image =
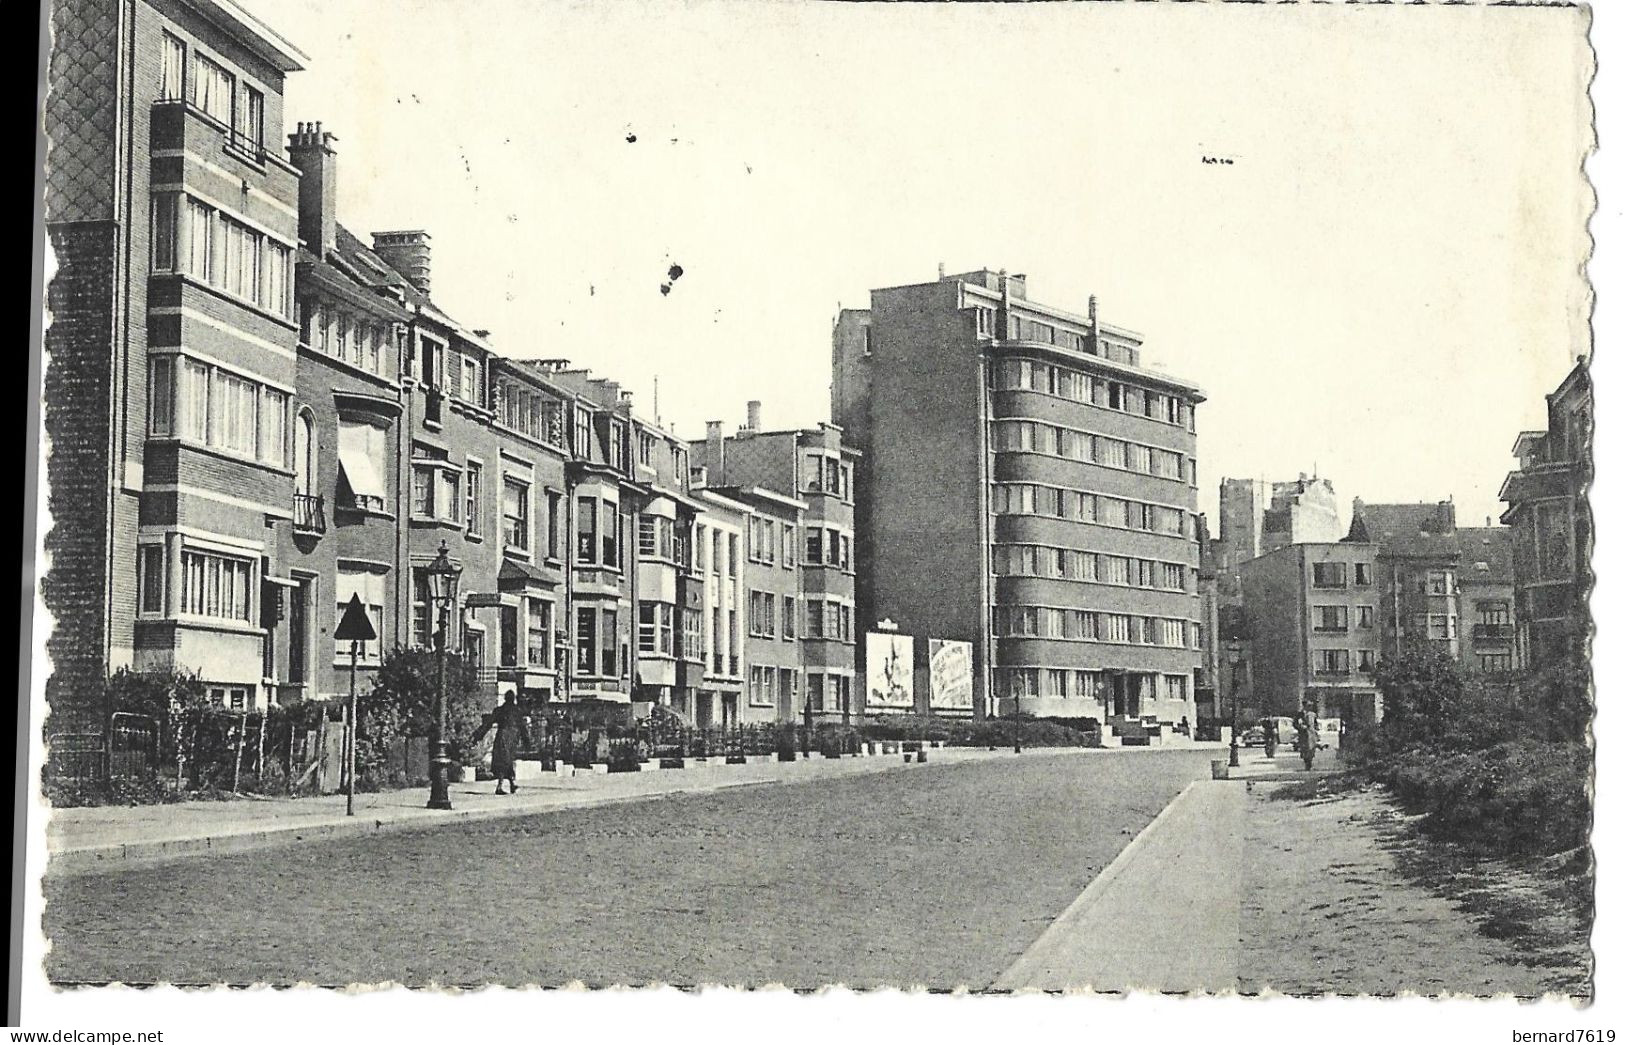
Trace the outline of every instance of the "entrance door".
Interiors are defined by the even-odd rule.
[[[1126,675],[1122,673],[1115,673],[1110,676],[1111,700],[1111,713],[1113,717],[1124,717],[1127,711],[1128,689],[1128,680]]]
[[[738,703],[739,699],[737,694],[724,694],[722,698],[722,727],[730,728],[738,724]]]
[[[697,700],[693,720],[695,727],[701,729],[707,729],[711,727],[713,716],[713,708],[714,696],[710,693],[702,693]]]
[[[311,578],[299,578],[297,585],[286,590],[284,594],[287,600],[287,633],[288,649],[287,680],[290,684],[304,686],[307,682],[309,651],[309,611],[311,584]]]

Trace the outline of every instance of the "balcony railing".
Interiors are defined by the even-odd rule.
[[[266,151],[262,143],[258,138],[241,129],[234,128],[228,131],[226,145],[229,150],[247,159],[256,164],[263,164],[266,156]]]
[[[1341,677],[1345,677],[1351,675],[1351,670],[1348,666],[1338,667],[1316,666],[1314,674],[1318,676]]]
[[[321,495],[303,494],[295,493],[293,501],[293,522],[296,532],[320,534],[325,533],[326,527],[324,499]]]
[[[1483,640],[1511,640],[1513,633],[1512,625],[1508,624],[1475,623],[1473,627],[1473,638]]]
[[[1349,630],[1349,626],[1345,623],[1340,625],[1316,624],[1312,630],[1316,633],[1347,633]]]

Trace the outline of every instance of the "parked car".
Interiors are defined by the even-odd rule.
[[[1241,736],[1241,745],[1248,747],[1260,747],[1265,745],[1265,732],[1261,727],[1253,726],[1246,729]]]

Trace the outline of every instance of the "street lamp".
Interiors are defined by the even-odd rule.
[[[1239,658],[1239,649],[1233,645],[1228,648],[1230,653],[1231,695],[1231,738],[1228,763],[1230,767],[1240,767],[1239,718],[1239,694],[1234,679],[1236,665]]]
[[[437,673],[430,769],[431,791],[427,808],[448,810],[452,808],[448,790],[448,781],[450,760],[446,738],[447,722],[445,664],[451,606],[456,602],[461,567],[450,561],[446,541],[442,538],[437,556],[425,569],[428,594],[436,614]]]

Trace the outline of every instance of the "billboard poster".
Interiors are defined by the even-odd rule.
[[[928,641],[930,677],[930,705],[933,710],[970,712],[973,706],[972,669],[972,645],[965,641],[932,639]]]
[[[866,684],[868,710],[893,712],[912,711],[914,707],[914,677],[913,640],[911,636],[889,633],[867,632],[866,637]]]

